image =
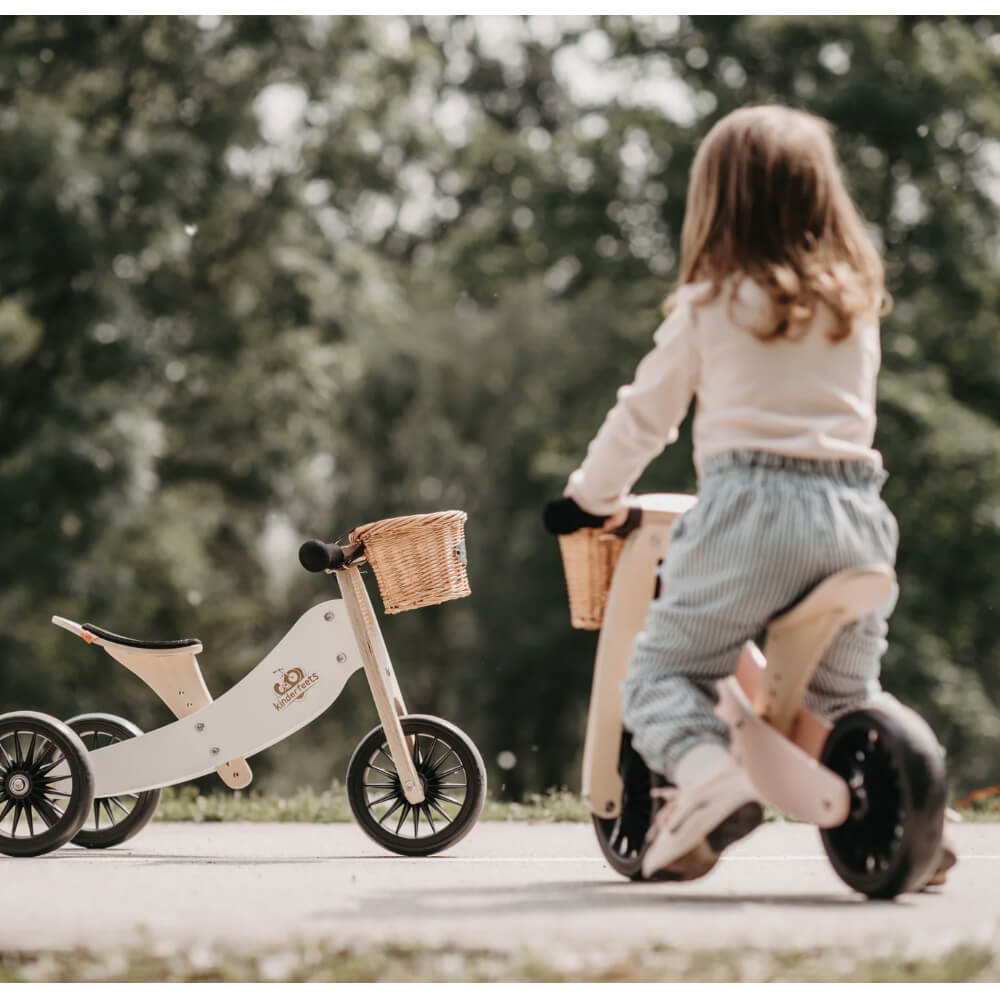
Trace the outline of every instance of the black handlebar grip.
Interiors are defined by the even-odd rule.
[[[340,569],[345,563],[345,553],[341,547],[333,543],[326,543],[313,539],[303,543],[299,550],[299,562],[309,572],[319,572]]]
[[[543,511],[543,520],[545,527],[550,533],[558,535],[571,533],[583,527],[601,527],[606,519],[601,516],[591,514],[581,509],[571,497],[562,496],[548,501]]]

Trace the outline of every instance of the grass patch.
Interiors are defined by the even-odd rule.
[[[0,954],[0,983],[49,982],[607,982],[993,982],[1000,978],[998,954],[982,947],[960,946],[934,958],[913,958],[890,954],[860,957],[856,952],[816,950],[766,952],[757,950],[679,951],[658,947],[617,956],[569,953],[556,957],[535,951],[509,952],[464,948],[372,945],[354,949],[321,942],[305,942],[251,951],[202,945],[176,950],[159,941],[101,953],[85,949]]]
[[[203,794],[193,786],[164,788],[155,820],[174,822],[353,822],[345,789],[338,784],[319,792],[305,787],[285,796],[257,792],[219,791]],[[480,819],[486,821],[533,822],[590,822],[591,814],[580,797],[566,789],[554,789],[542,794],[529,794],[522,803],[487,799]],[[964,820],[1000,823],[1000,799],[959,811]],[[788,819],[771,808],[765,807],[765,820]]]
[[[343,786],[336,785],[319,793],[309,788],[300,789],[286,796],[248,792],[229,792],[221,791],[202,794],[193,786],[164,789],[155,818],[160,821],[181,822],[354,822]],[[490,821],[533,822],[590,822],[590,814],[580,797],[563,789],[528,796],[524,802],[507,802],[487,799],[480,819]]]

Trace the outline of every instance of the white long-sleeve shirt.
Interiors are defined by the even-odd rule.
[[[881,357],[877,312],[856,320],[850,336],[836,343],[827,337],[833,316],[821,305],[801,337],[761,341],[746,328],[748,323],[767,327],[769,299],[759,286],[744,278],[731,295],[732,282],[724,286],[715,300],[703,306],[695,303],[707,285],[683,286],[673,311],[654,333],[654,347],[639,363],[633,383],[618,390],[617,401],[591,443],[581,466],[571,474],[565,493],[588,512],[604,516],[617,510],[648,463],[678,437],[678,430],[693,397],[697,398],[693,428],[694,460],[699,472],[709,457],[732,450],[753,450],[809,459],[865,460],[882,467],[881,455],[874,448],[876,383]]]

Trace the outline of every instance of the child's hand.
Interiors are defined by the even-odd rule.
[[[630,508],[623,507],[606,518],[603,524],[603,529],[609,532],[624,525],[630,514]]]
[[[603,517],[590,514],[580,508],[572,498],[564,496],[548,501],[543,512],[543,519],[546,529],[553,534],[566,534],[571,533],[583,527],[601,527],[604,521]]]

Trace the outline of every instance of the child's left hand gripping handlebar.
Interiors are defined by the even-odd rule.
[[[546,530],[555,535],[569,534],[586,527],[599,528],[604,525],[606,518],[586,512],[570,497],[563,496],[548,501],[543,510],[543,519]],[[640,508],[630,508],[625,523],[609,532],[624,537],[639,526],[642,512]]]

